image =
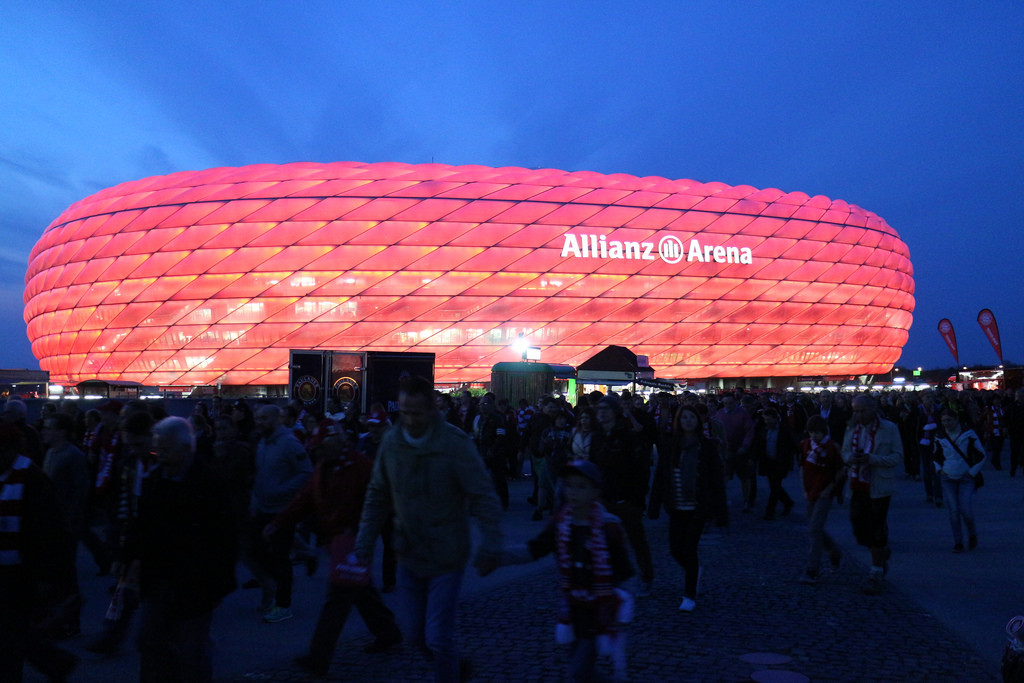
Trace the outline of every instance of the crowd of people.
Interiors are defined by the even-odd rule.
[[[824,558],[838,568],[843,554],[824,528],[834,503],[847,503],[855,539],[871,554],[864,593],[881,593],[889,562],[888,511],[898,475],[921,482],[925,504],[948,508],[954,553],[968,552],[979,544],[972,499],[987,463],[1002,471],[1004,445],[1009,442],[1008,476],[1024,470],[1024,392],[927,391],[868,394],[730,391],[719,394],[584,393],[573,405],[562,396],[522,397],[437,392],[428,381],[412,378],[398,389],[398,413],[331,402],[324,413],[295,401],[282,406],[239,399],[198,401],[188,418],[168,416],[159,401],[106,402],[84,412],[76,401],[47,402],[33,424],[21,400],[7,400],[0,423],[0,604],[0,680],[20,681],[25,660],[55,681],[66,677],[78,662],[58,643],[87,630],[92,652],[114,654],[135,631],[140,654],[140,681],[209,681],[211,615],[240,577],[258,592],[257,614],[269,624],[290,619],[295,564],[313,575],[322,556],[331,557],[331,582],[307,652],[295,660],[300,669],[326,675],[347,617],[354,606],[375,638],[365,651],[379,654],[407,640],[429,652],[439,681],[466,680],[472,673],[454,641],[456,606],[464,569],[471,562],[482,576],[504,566],[554,554],[563,591],[558,633],[570,647],[569,670],[572,680],[591,680],[598,653],[612,654],[617,675],[624,675],[624,635],[633,599],[649,595],[655,580],[651,546],[666,548],[685,576],[679,611],[695,610],[701,575],[698,545],[708,526],[729,524],[726,482],[738,478],[742,497],[735,508],[770,521],[792,513],[797,498],[806,499],[810,536],[802,583],[818,583]],[[112,578],[110,604],[102,624],[83,627],[76,561],[79,545],[89,553],[99,574]],[[500,526],[510,505],[509,481],[526,477],[534,484],[529,500],[539,533],[524,549],[505,546]],[[667,540],[649,539],[644,521],[668,515]],[[403,620],[390,610],[380,594],[396,591],[401,599]],[[482,534],[474,557],[468,527],[474,516]],[[369,570],[379,538],[384,552],[379,572]]]

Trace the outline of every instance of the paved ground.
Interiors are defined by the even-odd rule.
[[[833,508],[829,527],[845,550],[843,566],[813,587],[797,583],[808,539],[800,505],[790,517],[771,522],[736,513],[730,528],[707,535],[700,545],[704,576],[697,608],[691,615],[677,611],[682,591],[682,574],[667,555],[665,518],[648,524],[657,570],[655,595],[638,601],[636,622],[630,627],[629,670],[632,681],[758,681],[767,669],[782,681],[787,671],[814,681],[998,681],[1006,621],[1024,610],[1024,589],[1020,577],[1024,546],[1021,530],[1024,478],[991,471],[975,502],[981,547],[964,555],[954,555],[946,510],[925,505],[922,484],[904,479],[890,513],[893,556],[886,592],[874,598],[860,593],[868,555],[851,541],[846,506]],[[460,638],[465,656],[473,660],[479,681],[561,681],[565,654],[552,640],[557,589],[553,561],[549,558],[531,565],[502,569],[488,578],[467,577],[461,608]],[[296,576],[296,619],[273,625],[261,624],[253,613],[259,597],[252,591],[236,591],[218,610],[215,621],[217,679],[223,681],[301,681],[307,678],[289,665],[292,657],[304,651],[322,597],[324,569],[312,578]],[[432,681],[429,665],[408,646],[380,656],[360,652],[369,637],[355,614],[339,642],[330,679],[358,681]],[[72,681],[134,681],[138,659],[129,646],[117,657],[101,658],[83,651],[84,645],[97,628],[105,605],[102,595],[110,581],[89,576],[84,583],[89,599],[83,622],[84,635],[66,644],[84,659]],[[510,542],[522,542],[539,530],[523,500],[530,490],[528,481],[513,483],[513,507],[504,524]],[[753,653],[770,653],[789,660],[775,665],[747,663]],[[83,557],[83,577],[95,570]],[[794,493],[799,483],[791,476],[786,487]],[[738,498],[738,487],[732,481],[729,495]],[[43,680],[31,673],[28,681]]]

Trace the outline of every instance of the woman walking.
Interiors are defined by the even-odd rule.
[[[965,525],[968,535],[967,549],[974,549],[978,543],[973,509],[974,479],[983,467],[987,456],[980,444],[980,439],[973,430],[963,427],[957,414],[952,408],[946,407],[940,413],[941,428],[935,440],[934,462],[938,471],[952,529],[954,542],[953,553],[961,553],[965,551],[963,540],[963,528]]]
[[[663,505],[669,515],[669,543],[671,555],[685,571],[684,597],[678,609],[688,612],[694,610],[700,569],[697,547],[706,522],[713,517],[719,527],[728,525],[728,518],[723,467],[716,442],[705,437],[701,417],[691,406],[682,406],[676,415],[675,432],[667,457],[659,457],[655,474],[648,514],[651,519],[656,519]]]

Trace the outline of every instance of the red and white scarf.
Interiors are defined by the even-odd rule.
[[[605,529],[606,509],[596,501],[591,504],[588,520],[589,537],[586,545],[591,557],[591,586],[573,585],[572,558],[572,507],[566,504],[555,519],[556,539],[556,562],[559,570],[560,584],[568,603],[583,604],[596,603],[599,632],[606,634],[615,634],[615,616],[621,599],[616,592],[613,582],[613,574]],[[564,624],[568,624],[568,609],[558,619]]]
[[[572,602],[589,602],[604,596],[615,595],[613,581],[611,564],[604,527],[606,514],[605,508],[599,502],[592,502],[588,521],[590,535],[586,546],[591,555],[592,575],[592,586],[571,585],[572,558],[571,553],[572,508],[566,504],[556,519],[556,534],[557,540],[556,557],[560,575],[560,585]]]
[[[830,439],[827,433],[824,438],[820,443],[815,441],[814,438],[810,439],[809,450],[806,460],[809,464],[821,466],[826,465],[826,454],[825,445]]]
[[[22,511],[22,503],[24,492],[24,485],[31,460],[23,455],[18,455],[10,469],[0,475],[0,566],[16,566],[21,564],[22,560],[18,542],[21,531]]]
[[[851,448],[854,453],[860,452],[871,453],[874,447],[875,437],[881,423],[877,418],[869,425],[855,425],[851,440]],[[850,490],[870,491],[870,467],[866,464],[852,464],[849,469]]]

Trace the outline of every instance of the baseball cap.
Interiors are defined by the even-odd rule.
[[[574,460],[565,465],[561,471],[560,478],[564,478],[573,474],[578,474],[590,480],[596,487],[601,487],[602,483],[602,477],[600,471],[594,463],[586,460]]]

